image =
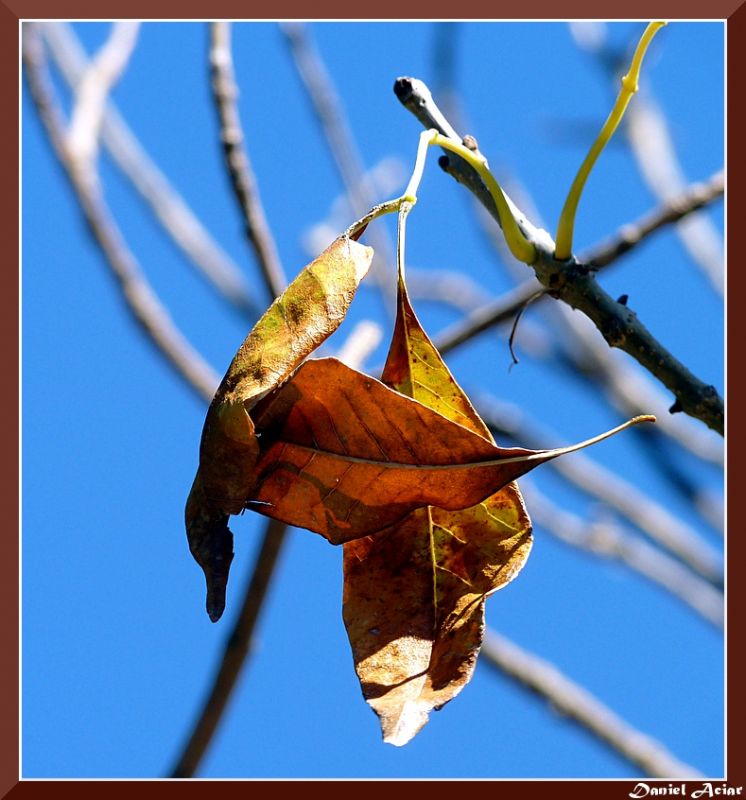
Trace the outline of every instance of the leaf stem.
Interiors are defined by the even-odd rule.
[[[404,276],[405,262],[406,220],[413,206],[410,200],[404,200],[399,209],[397,229],[397,270],[398,282],[400,289],[404,287],[405,280]]]
[[[475,169],[486,186],[496,205],[506,241],[513,255],[519,260],[530,265],[536,260],[537,252],[535,247],[520,230],[502,190],[489,169],[486,159],[482,155],[471,150],[461,143],[443,135],[434,128],[421,133],[419,140],[415,163],[410,179],[401,197],[374,207],[370,212],[347,229],[345,235],[351,237],[359,235],[369,222],[382,215],[396,211],[400,211],[399,229],[403,238],[404,220],[417,200],[416,194],[423,176],[428,146],[439,146],[460,156]],[[403,245],[400,241],[397,248],[397,260],[400,266],[399,275],[404,274],[401,266],[403,262]],[[402,217],[401,213],[405,203],[409,206]]]
[[[489,169],[486,159],[482,155],[471,150],[462,144],[439,133],[435,132],[430,143],[455,153],[475,169],[486,186],[495,203],[506,242],[512,254],[520,261],[527,264],[532,264],[536,260],[537,254],[536,248],[523,234],[518,225],[501,188]]]
[[[428,146],[432,144],[437,131],[429,130],[423,132],[420,136],[413,171],[404,193],[398,198],[376,205],[364,216],[347,228],[344,235],[350,238],[357,238],[371,221],[381,216],[395,212],[399,212],[399,222],[400,240],[397,245],[397,263],[399,267],[399,275],[403,274],[403,245],[405,221],[406,216],[417,201],[416,194],[422,179]]]
[[[579,201],[587,179],[598,157],[617,128],[633,95],[638,89],[638,81],[643,57],[654,35],[667,23],[662,21],[656,21],[648,24],[637,46],[628,72],[621,80],[622,87],[612,110],[579,169],[569,191],[559,219],[556,240],[555,259],[563,261],[571,257],[575,218]]]
[[[363,217],[356,221],[345,230],[344,236],[355,239],[362,233],[370,222],[379,217],[387,214],[397,212],[402,202],[402,198],[397,198],[379,204],[375,206]]]

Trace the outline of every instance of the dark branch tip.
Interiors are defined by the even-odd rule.
[[[438,159],[438,164],[441,169],[445,171],[449,170],[450,164],[450,158],[446,155],[441,155]]]
[[[682,412],[684,410],[682,405],[679,399],[678,399],[670,406],[669,411],[670,414],[674,414]]]
[[[622,306],[626,306],[629,298],[628,294],[623,294],[618,297],[616,302]]]
[[[412,79],[408,77],[398,77],[394,83],[393,90],[400,102],[405,103],[410,97],[412,93]]]

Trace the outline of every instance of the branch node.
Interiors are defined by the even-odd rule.
[[[468,149],[475,152],[479,152],[479,147],[476,139],[473,135],[467,134],[462,138],[462,144]]]

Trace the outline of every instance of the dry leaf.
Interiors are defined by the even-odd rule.
[[[200,464],[186,505],[186,527],[191,552],[204,571],[207,584],[207,609],[211,619],[216,622],[224,610],[226,584],[233,553],[232,535],[227,525],[229,515],[241,513],[255,480],[255,469],[259,447],[249,412],[261,399],[287,379],[294,369],[339,326],[347,311],[357,288],[369,268],[373,250],[345,237],[339,237],[316,259],[306,266],[257,323],[234,357],[207,412],[200,447]]]
[[[364,696],[379,717],[384,740],[397,746],[407,743],[428,720],[429,711],[440,708],[458,694],[472,676],[483,635],[485,597],[510,581],[522,568],[532,547],[531,525],[517,486],[512,482],[477,505],[457,512],[435,508],[421,509],[386,531],[344,545],[344,618]],[[420,325],[409,301],[404,283],[400,279],[396,327],[381,381],[491,441],[491,435]]]
[[[533,451],[522,448],[501,448],[440,414],[333,359],[307,360],[254,419],[265,451],[256,467],[257,483],[247,500],[247,506],[261,513],[320,534],[336,545],[382,530],[417,509],[431,504],[450,511],[471,507],[539,464],[596,442],[649,417],[640,417],[606,433],[569,448]]]

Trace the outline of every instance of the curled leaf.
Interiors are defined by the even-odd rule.
[[[382,530],[417,509],[431,504],[451,511],[470,507],[542,463],[594,443],[630,425],[651,419],[640,417],[598,437],[568,448],[535,451],[522,448],[501,448],[425,406],[348,367],[334,359],[307,360],[288,383],[278,389],[267,408],[254,419],[267,447],[256,467],[257,481],[246,505],[263,514],[319,533],[336,545]]]
[[[373,250],[343,236],[334,241],[319,257],[307,265],[256,324],[235,355],[209,407],[202,432],[199,467],[186,506],[186,529],[191,552],[204,571],[207,585],[207,611],[213,622],[221,616],[225,602],[225,592],[232,555],[232,535],[227,525],[229,515],[241,513],[254,482],[259,448],[250,412],[261,399],[285,381],[304,359],[339,326],[371,261]]]

